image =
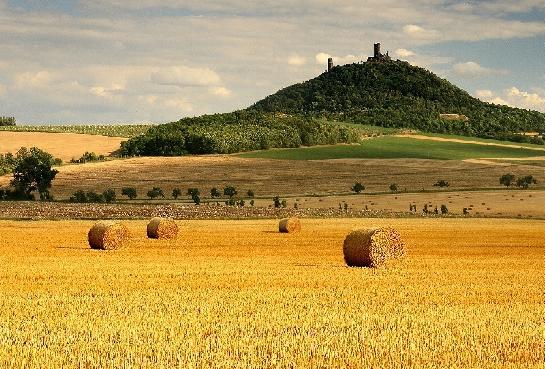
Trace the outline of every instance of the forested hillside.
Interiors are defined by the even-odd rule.
[[[416,67],[402,61],[394,61],[383,63],[371,62],[334,67],[331,71],[309,81],[288,87],[254,104],[250,109],[266,112],[279,112],[327,117],[334,119],[387,127],[400,127],[417,129],[430,132],[451,133],[493,138],[523,140],[525,137],[513,137],[515,133],[530,131],[545,131],[545,114],[537,112],[486,103],[472,97],[466,92],[423,68]],[[468,122],[461,120],[444,120],[438,115],[447,113],[464,115],[469,118]]]
[[[209,115],[193,118],[184,118],[177,122],[152,127],[143,135],[134,138],[122,144],[121,154],[125,156],[153,155],[166,156],[174,156],[188,154],[230,153],[265,149],[277,147],[290,148],[305,145],[309,146],[323,144],[349,143],[358,141],[358,134],[355,129],[306,117],[241,110],[231,113]]]

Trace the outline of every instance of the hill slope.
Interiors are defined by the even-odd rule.
[[[334,67],[331,71],[306,82],[287,87],[244,110],[228,113],[181,119],[180,121],[150,128],[145,134],[131,139],[122,146],[122,154],[127,156],[150,155],[170,156],[174,155],[240,152],[270,148],[308,146],[320,144],[349,143],[357,141],[359,131],[348,125],[340,125],[334,122],[339,121],[384,127],[413,128],[428,132],[450,133],[523,142],[531,139],[515,133],[526,131],[545,131],[545,114],[486,103],[472,97],[466,92],[426,70],[401,61],[383,63],[372,62]],[[452,114],[465,115],[469,120],[448,120],[440,118],[440,114]],[[539,138],[533,142],[543,144],[543,140]]]
[[[380,126],[413,128],[433,132],[462,134],[466,135],[505,139],[522,138],[512,137],[514,133],[526,131],[545,131],[545,114],[537,112],[486,103],[472,97],[466,92],[447,81],[424,69],[402,61],[394,61],[385,63],[368,62],[335,67],[330,71],[311,80],[288,87],[256,103],[250,108],[262,112],[278,112],[321,116]],[[464,115],[469,118],[468,122],[461,120],[450,121],[441,119],[439,115],[449,113]]]

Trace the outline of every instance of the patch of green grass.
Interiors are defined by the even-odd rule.
[[[459,160],[475,158],[509,158],[514,157],[519,158],[541,156],[545,156],[545,152],[522,148],[518,148],[482,145],[471,143],[445,142],[422,140],[400,137],[380,137],[367,140],[360,144],[352,145],[338,145],[288,149],[277,149],[239,154],[243,157],[291,160],[318,160],[352,158],[382,159],[405,158],[451,160]]]
[[[34,132],[67,133],[71,133],[108,136],[113,137],[122,137],[131,138],[145,133],[153,125],[135,124],[129,125],[119,124],[115,125],[97,124],[82,125],[36,125],[0,126],[0,131]]]

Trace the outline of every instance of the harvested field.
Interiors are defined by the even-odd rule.
[[[372,159],[368,160],[354,159],[316,161],[290,161],[242,158],[231,156],[204,156],[200,157],[137,158],[59,167],[60,172],[53,183],[52,192],[57,199],[68,199],[74,192],[80,189],[87,191],[102,191],[110,187],[117,189],[119,195],[121,187],[132,186],[137,187],[139,198],[145,198],[145,193],[154,186],[161,186],[168,197],[175,186],[184,189],[195,187],[206,197],[212,187],[222,188],[231,184],[244,193],[249,189],[254,189],[256,196],[319,194],[347,193],[356,181],[360,181],[366,185],[366,191],[388,191],[388,185],[396,182],[401,190],[418,191],[422,189],[434,189],[433,184],[440,179],[449,180],[452,189],[467,189],[489,187],[495,188],[499,187],[498,177],[508,172],[518,175],[534,174],[539,183],[545,183],[545,173],[539,168],[513,164],[508,167],[496,167],[484,164],[465,163],[460,161],[423,160],[415,159]],[[0,184],[9,182],[9,177],[2,177]]]
[[[34,132],[20,132],[0,131],[0,153],[15,152],[21,147],[37,147],[48,152],[54,156],[60,158],[64,161],[68,161],[73,158],[78,159],[87,151],[94,152],[98,155],[102,154],[107,156],[120,148],[120,143],[126,140],[125,138],[78,134],[74,133],[56,133]]]
[[[339,219],[335,220],[308,220],[296,239],[277,233],[278,220],[254,221],[187,221],[182,223],[187,235],[172,241],[153,241],[146,238],[146,220],[127,222],[133,237],[126,248],[108,254],[89,249],[85,236],[93,221],[0,222],[1,241],[0,246],[0,305],[0,367],[53,368],[63,367],[220,368],[336,368],[393,367],[420,368],[543,368],[545,357],[543,290],[545,275],[544,221],[505,220]],[[345,267],[342,250],[344,236],[352,229],[377,225],[391,225],[400,231],[409,246],[406,259],[380,270]]]

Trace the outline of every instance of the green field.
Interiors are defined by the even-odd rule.
[[[533,150],[531,149],[483,145],[470,143],[447,142],[431,141],[400,137],[381,137],[367,140],[360,144],[352,145],[339,145],[310,147],[290,149],[276,149],[239,154],[243,157],[291,160],[318,160],[352,158],[382,159],[405,158],[451,160],[459,160],[475,158],[519,158],[541,156],[545,156],[545,151]]]
[[[114,137],[124,137],[129,138],[137,136],[146,132],[153,125],[137,124],[119,124],[115,125],[99,124],[75,125],[36,125],[0,126],[0,131],[36,132],[67,133],[87,134],[94,135],[100,135]]]

